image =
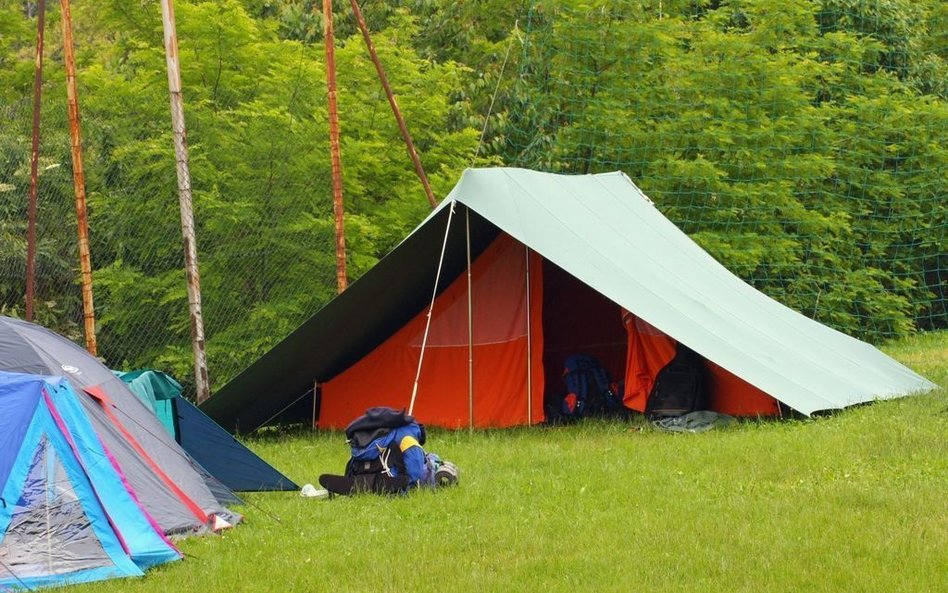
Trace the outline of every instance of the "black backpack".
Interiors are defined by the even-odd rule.
[[[650,418],[677,417],[693,411],[707,409],[707,399],[704,361],[701,356],[683,344],[678,343],[675,355],[671,361],[659,371],[647,401],[645,413]]]

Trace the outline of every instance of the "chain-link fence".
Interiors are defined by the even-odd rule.
[[[625,171],[668,215],[729,268],[774,298],[848,333],[875,340],[948,326],[948,224],[945,177],[948,139],[946,11],[940,2],[830,0],[796,3],[750,0],[743,2],[532,2],[491,12],[490,32],[474,3],[426,2],[365,3],[364,9],[437,196],[444,196],[478,149],[481,161],[565,172]],[[176,2],[211,386],[218,388],[332,298],[336,289],[323,52],[316,7],[306,2],[231,2]],[[112,368],[157,367],[191,380],[190,331],[160,16],[156,2],[109,2],[74,4],[99,353]],[[338,53],[350,275],[357,278],[429,210],[360,38],[342,36]],[[81,342],[81,302],[65,90],[55,12],[48,27],[40,160],[36,320]],[[0,64],[7,91],[0,93],[0,304],[5,314],[23,315],[31,130],[32,22],[18,2],[4,17],[22,21]],[[448,29],[467,35],[464,45],[444,46]],[[477,147],[488,104],[493,104],[485,146]]]
[[[535,3],[528,15],[516,89],[508,109],[511,122],[506,162],[565,172],[625,171],[655,200],[658,207],[730,269],[771,296],[812,317],[854,335],[876,341],[916,330],[948,327],[948,196],[946,139],[948,135],[948,14],[943,3],[829,0],[792,3],[760,1],[602,3],[595,9],[575,3]]]

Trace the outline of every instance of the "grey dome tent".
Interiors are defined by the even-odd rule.
[[[224,505],[240,501],[233,493],[191,459],[165,430],[155,415],[101,362],[71,341],[38,325],[0,315],[0,370],[38,375],[63,375],[80,396],[79,401],[106,449],[114,456],[144,508],[166,534],[200,533],[236,523],[241,518]]]
[[[444,244],[439,300],[464,282],[469,260],[474,270],[500,239],[516,242],[524,254],[520,259],[539,258],[539,265],[527,265],[521,284],[539,287],[538,291],[525,291],[532,299],[548,286],[531,278],[555,269],[582,289],[611,304],[617,320],[621,308],[693,350],[740,381],[804,415],[875,400],[900,397],[932,389],[934,385],[869,344],[822,325],[764,295],[726,269],[659,212],[625,174],[563,175],[508,168],[470,169],[436,210],[372,269],[204,403],[201,408],[224,427],[252,431],[295,403],[305,415],[306,394],[316,385],[323,385],[319,422],[324,425],[327,411],[342,409],[341,400],[359,400],[352,408],[393,404],[384,393],[397,390],[397,405],[407,406],[411,378],[378,382],[373,370],[392,363],[381,352],[427,309]],[[499,308],[478,314],[476,298],[468,298],[470,344],[443,340],[438,349],[439,363],[422,371],[417,418],[428,423],[426,407],[441,425],[490,425],[493,420],[476,421],[491,408],[522,403],[519,423],[535,422],[544,384],[531,369],[542,359],[541,375],[554,376],[558,370],[545,356],[551,349],[548,328],[527,327],[523,352],[503,359],[504,368],[491,368],[490,373],[520,371],[519,389],[511,388],[504,393],[484,393],[485,380],[478,380],[478,350],[490,347],[477,339],[480,321],[507,313]],[[400,355],[418,358],[418,337],[403,334]],[[425,391],[425,380],[444,374],[438,365],[451,369],[434,390]],[[452,347],[463,361],[474,351],[470,367],[443,354]],[[356,388],[347,391],[327,389],[342,381]],[[610,319],[589,323],[561,318],[578,326],[611,323]],[[547,298],[540,306],[549,308],[557,303]],[[448,400],[465,400],[448,409]],[[455,222],[446,230],[454,209]],[[340,413],[330,424],[342,421]]]

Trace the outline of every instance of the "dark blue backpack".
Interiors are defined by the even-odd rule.
[[[622,398],[617,387],[613,382],[609,374],[595,357],[583,354],[574,354],[565,359],[563,375],[567,390],[567,394],[563,399],[560,413],[563,418],[579,418],[591,415],[605,415],[614,414],[623,410]]]

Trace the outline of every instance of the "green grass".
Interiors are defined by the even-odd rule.
[[[428,448],[457,463],[462,471],[460,487],[393,498],[367,496],[329,500],[302,499],[294,493],[247,495],[245,524],[218,537],[192,538],[180,543],[187,560],[150,571],[146,578],[82,586],[85,591],[199,591],[203,593],[240,591],[543,592],[603,591],[786,592],[948,592],[948,391],[944,387],[931,394],[862,406],[831,416],[805,420],[742,423],[729,429],[694,435],[661,433],[641,424],[590,422],[569,427],[470,432],[431,431]],[[316,483],[319,473],[340,473],[349,454],[340,433],[304,433],[253,439],[249,445],[299,483]],[[892,343],[886,350],[942,386],[948,386],[948,332]]]

